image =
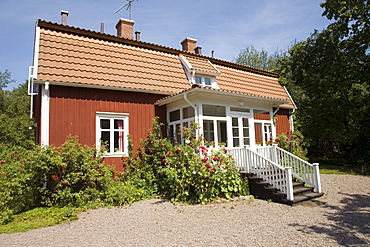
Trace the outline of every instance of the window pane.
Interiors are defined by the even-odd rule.
[[[171,122],[175,121],[180,120],[180,110],[176,110],[171,112],[170,113],[170,122]]]
[[[171,125],[169,127],[169,140],[173,142],[174,140],[174,127],[175,126]]]
[[[246,108],[236,107],[230,107],[230,111],[238,112],[249,113],[250,113],[250,109]]]
[[[249,127],[248,118],[243,118],[243,127]]]
[[[187,108],[183,108],[183,119],[190,118],[195,116],[194,109],[193,107],[185,107]]]
[[[218,120],[217,123],[218,121],[218,142],[225,143],[227,142],[227,123],[226,121],[222,121]]]
[[[239,142],[239,138],[233,138],[233,147],[237,147],[240,146]]]
[[[123,129],[123,120],[117,119],[115,119],[114,122],[114,129]]]
[[[176,136],[175,137],[177,142],[180,143],[181,141],[181,128],[180,124],[176,124]]]
[[[202,84],[201,79],[201,77],[197,76],[195,78],[195,82],[198,84]]]
[[[226,117],[226,108],[225,106],[211,105],[202,105],[203,113],[203,115],[208,116],[215,116]]]
[[[108,119],[101,119],[100,122],[100,128],[103,129],[110,129],[110,120]]]
[[[209,120],[204,120],[203,123],[203,132],[205,141],[209,142],[213,142],[214,140],[214,126],[213,121]]]
[[[244,145],[250,145],[250,139],[248,138],[244,138]]]
[[[238,118],[232,118],[232,126],[238,126]]]
[[[110,132],[108,131],[102,131],[101,134],[101,139],[102,145],[104,145],[107,149],[109,153],[110,150]]]
[[[205,80],[205,85],[209,85],[210,86],[211,85],[211,81],[210,78],[204,78]]]
[[[122,131],[115,131],[114,134],[114,152],[123,152],[124,150],[124,137],[123,139],[124,135],[124,132]]]

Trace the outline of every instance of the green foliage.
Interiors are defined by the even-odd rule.
[[[284,52],[280,51],[277,51],[271,55],[268,54],[268,52],[262,49],[261,51],[256,50],[253,46],[250,46],[240,51],[239,55],[235,58],[233,59],[235,63],[237,63],[249,66],[256,68],[272,71],[273,72],[277,70],[277,62],[280,57],[284,56]]]
[[[309,160],[306,158],[307,150],[304,146],[303,142],[303,138],[302,134],[298,131],[296,131],[290,136],[292,137],[288,137],[284,134],[278,135],[274,141],[279,147],[299,157],[304,160]]]
[[[172,144],[165,138],[163,138],[161,128],[164,125],[158,121],[158,117],[153,119],[153,127],[149,131],[147,139],[142,140],[138,148],[137,152],[130,152],[129,156],[123,158],[123,162],[125,169],[125,181],[131,181],[139,188],[146,192],[144,197],[151,197],[158,193],[158,183],[159,175],[158,171],[162,168],[165,155],[171,148]]]
[[[7,86],[10,83],[15,81],[11,79],[9,71],[5,70],[5,72],[0,72],[0,145],[8,147],[17,146],[21,146],[27,148],[32,148],[34,133],[32,128],[34,124],[29,116],[30,106],[30,99],[27,93],[27,84],[25,83],[20,85],[12,91],[3,91],[2,88]]]
[[[40,207],[15,215],[13,221],[5,225],[0,225],[0,233],[7,233],[24,232],[33,229],[42,227],[51,226],[64,222],[68,220],[75,220],[78,218],[77,215],[78,210],[70,207]]]
[[[103,205],[119,205],[132,202],[138,199],[143,192],[136,189],[131,185],[120,181],[120,175],[114,173],[113,169],[109,168],[104,165],[100,156],[95,147],[82,146],[76,138],[71,137],[60,147],[43,147],[37,146],[31,150],[18,150],[18,153],[10,153],[3,152],[0,157],[0,186],[2,189],[0,192],[0,223],[7,223],[11,221],[14,214],[26,211],[36,207],[45,206],[62,207],[66,206],[73,207],[95,207]]]
[[[346,159],[352,162],[366,163],[370,161],[370,129],[369,125],[370,115],[370,58],[369,47],[370,43],[369,20],[369,3],[362,1],[336,1],[328,0],[321,5],[325,7],[324,16],[336,20],[321,32],[316,31],[305,41],[298,43],[289,50],[289,55],[279,61],[283,78],[281,82],[285,84],[292,95],[298,107],[296,114],[297,120],[302,132],[310,144],[309,153],[311,157],[321,157],[329,159]]]
[[[234,164],[231,156],[226,153],[226,150],[214,150],[210,152],[202,145],[203,139],[201,138],[195,139],[195,130],[198,128],[193,122],[190,128],[184,128],[185,145],[175,145],[162,138],[160,127],[156,118],[153,122],[153,127],[150,132],[148,139],[143,141],[140,148],[134,158],[124,158],[127,169],[127,178],[130,180],[139,181],[143,188],[147,187],[147,191],[156,192],[176,202],[199,203],[206,203],[218,198],[224,198],[229,199],[234,196],[240,195],[244,195],[248,193],[247,184],[239,175]]]

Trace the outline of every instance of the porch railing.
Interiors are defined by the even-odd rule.
[[[292,167],[292,175],[298,179],[313,187],[315,192],[321,193],[321,185],[319,169],[319,163],[314,163],[312,164],[279,147],[275,143],[271,146],[257,147],[256,152],[269,159],[275,162],[283,167]]]
[[[286,194],[289,201],[294,199],[293,193],[292,178],[291,168],[281,166],[272,160],[265,157],[249,148],[229,148],[228,152],[234,156],[236,166],[241,170],[245,171],[248,173],[253,173],[257,175],[278,189]]]

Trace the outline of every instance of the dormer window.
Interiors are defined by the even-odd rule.
[[[212,86],[212,82],[211,84],[212,81],[211,78],[207,77],[205,77],[195,76],[195,83],[198,84],[199,84],[205,87],[210,87]]]

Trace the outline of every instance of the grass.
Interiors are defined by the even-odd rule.
[[[320,161],[320,173],[323,174],[339,174],[358,175],[362,175],[369,176],[370,174],[370,164],[352,164],[344,162],[334,161]]]
[[[7,233],[24,232],[29,230],[38,228],[42,227],[51,226],[68,221],[78,219],[77,214],[78,210],[68,207],[59,208],[53,207],[48,208],[46,207],[40,207],[18,214],[14,215],[14,220],[9,223],[4,225],[0,225],[0,233]]]

